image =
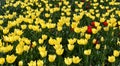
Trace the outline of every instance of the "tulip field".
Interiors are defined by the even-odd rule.
[[[120,66],[120,2],[119,2],[115,0],[0,0],[0,66]]]

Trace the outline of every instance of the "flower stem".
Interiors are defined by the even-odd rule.
[[[111,63],[112,66],[116,66],[115,65],[114,61],[113,63]]]
[[[89,66],[89,61],[88,63],[89,59],[89,58],[90,57],[86,56],[85,66]]]

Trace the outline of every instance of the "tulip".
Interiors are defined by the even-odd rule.
[[[56,55],[50,55],[52,54],[48,55],[48,58],[49,62],[54,62],[56,57]]]
[[[71,65],[72,63],[72,58],[71,58],[68,57],[64,59],[65,64],[67,65]]]
[[[4,58],[0,58],[0,65],[3,65],[5,63],[5,59]]]
[[[91,49],[87,49],[89,50],[84,50],[84,54],[86,55],[90,55],[91,53]]]
[[[90,26],[88,26],[87,31],[88,34],[92,34],[92,27]]]
[[[6,59],[7,63],[14,63],[17,57],[18,56],[12,55],[7,55]]]
[[[115,62],[115,56],[108,56],[108,61],[111,63]]]
[[[103,23],[104,26],[108,26],[108,24],[106,21],[104,22]]]
[[[73,62],[74,64],[78,64],[82,59],[81,60],[78,56],[74,57],[76,56],[73,56]]]

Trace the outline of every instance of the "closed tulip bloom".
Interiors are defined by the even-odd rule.
[[[96,44],[95,48],[98,50],[100,48],[100,44]]]
[[[0,58],[0,65],[3,65],[5,62],[5,58]]]
[[[24,45],[23,49],[24,51],[28,51],[30,48],[30,46],[26,45]]]
[[[105,18],[100,18],[100,22],[104,22],[105,20]]]
[[[26,29],[27,25],[21,25],[21,27],[22,29]]]
[[[19,61],[18,66],[23,66],[23,61]]]
[[[59,48],[61,49],[56,49],[56,54],[58,55],[62,55],[64,51],[64,49],[63,49]]]
[[[90,55],[91,53],[91,49],[87,49],[89,50],[84,50],[84,54],[86,55]]]
[[[54,62],[56,58],[56,55],[49,55],[48,58],[49,62]]]
[[[45,16],[45,17],[49,18],[47,17],[50,17],[50,14],[46,13]]]
[[[99,31],[98,30],[94,28],[92,28],[92,33],[95,34]]]
[[[37,44],[35,40],[33,43],[32,41],[32,45],[33,49]]]
[[[104,29],[103,27],[104,31],[109,31],[109,27],[104,27]]]
[[[119,51],[118,50],[114,50],[113,53],[114,56],[117,57],[119,56]]]
[[[90,39],[91,35],[89,34],[85,34],[85,38],[88,39]]]
[[[58,31],[62,31],[62,27],[60,26],[58,26],[57,29]]]
[[[104,41],[104,37],[102,37],[99,39],[103,42]]]
[[[74,45],[68,44],[67,47],[68,45],[68,50],[72,51],[74,49]]]

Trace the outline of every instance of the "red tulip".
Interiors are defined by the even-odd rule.
[[[95,26],[95,22],[91,22],[91,26]]]
[[[92,27],[90,26],[88,26],[87,32],[88,34],[92,34]]]
[[[85,0],[82,0],[82,2],[85,2]]]
[[[58,3],[56,6],[57,7],[59,7]]]
[[[95,44],[98,44],[98,40],[96,40]]]
[[[88,6],[87,4],[86,9],[89,9],[89,5]]]
[[[104,26],[108,26],[108,24],[106,21],[104,22],[103,23]]]
[[[86,3],[89,5],[92,3],[90,2]]]
[[[74,28],[70,28],[70,31],[74,31]]]
[[[30,48],[32,48],[32,44],[30,44]]]

